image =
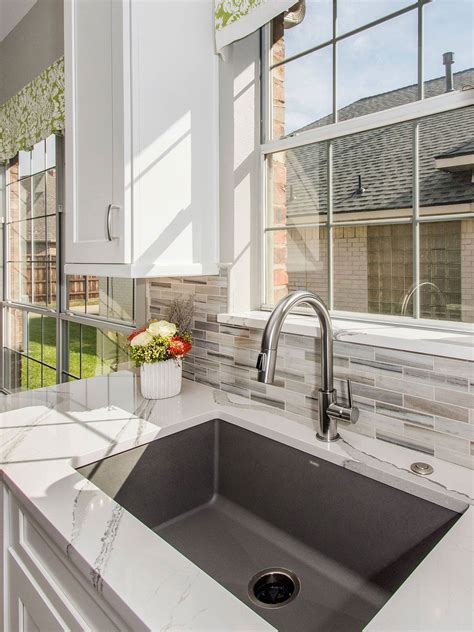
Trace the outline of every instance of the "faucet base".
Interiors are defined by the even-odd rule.
[[[320,389],[318,393],[318,403],[319,417],[317,429],[317,438],[328,443],[340,438],[337,431],[337,420],[329,416],[327,412],[331,404],[333,404],[336,400],[336,389],[328,390]]]
[[[341,438],[339,434],[335,434],[337,435],[333,438],[325,437],[321,435],[318,433],[316,433],[316,437],[319,441],[327,443],[332,443],[340,439]]]

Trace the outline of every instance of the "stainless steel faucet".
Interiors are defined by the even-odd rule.
[[[348,380],[348,406],[343,406],[337,402],[333,381],[333,338],[332,323],[327,307],[319,296],[309,291],[299,290],[291,293],[279,301],[273,310],[263,333],[260,353],[257,360],[258,378],[259,382],[272,383],[274,379],[279,338],[284,320],[292,308],[302,303],[309,305],[313,308],[319,320],[321,332],[321,386],[318,399],[319,417],[319,427],[316,437],[322,441],[329,442],[338,440],[337,421],[341,420],[354,423],[358,420],[359,412],[352,404],[351,380]]]

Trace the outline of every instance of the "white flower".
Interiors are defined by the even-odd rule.
[[[155,322],[151,322],[146,330],[153,336],[171,337],[175,335],[177,331],[176,324],[163,320]]]
[[[153,338],[153,337],[148,331],[144,331],[133,337],[133,338],[130,342],[131,347],[138,346],[145,346],[151,342],[152,342]]]

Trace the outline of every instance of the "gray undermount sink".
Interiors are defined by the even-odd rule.
[[[457,513],[234,425],[216,420],[176,433],[143,446],[77,469],[86,477],[280,631],[299,632],[319,631],[330,632],[362,630],[389,598],[459,517]]]

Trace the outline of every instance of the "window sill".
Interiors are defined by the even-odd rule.
[[[338,341],[431,355],[462,360],[474,361],[474,328],[453,330],[430,327],[425,327],[393,324],[385,322],[370,322],[333,318],[334,336]],[[271,313],[263,310],[230,314],[231,313],[218,314],[217,319],[219,323],[235,326],[263,329]],[[287,317],[282,329],[283,333],[302,335],[313,337],[319,337],[319,326],[315,317],[295,314]]]

